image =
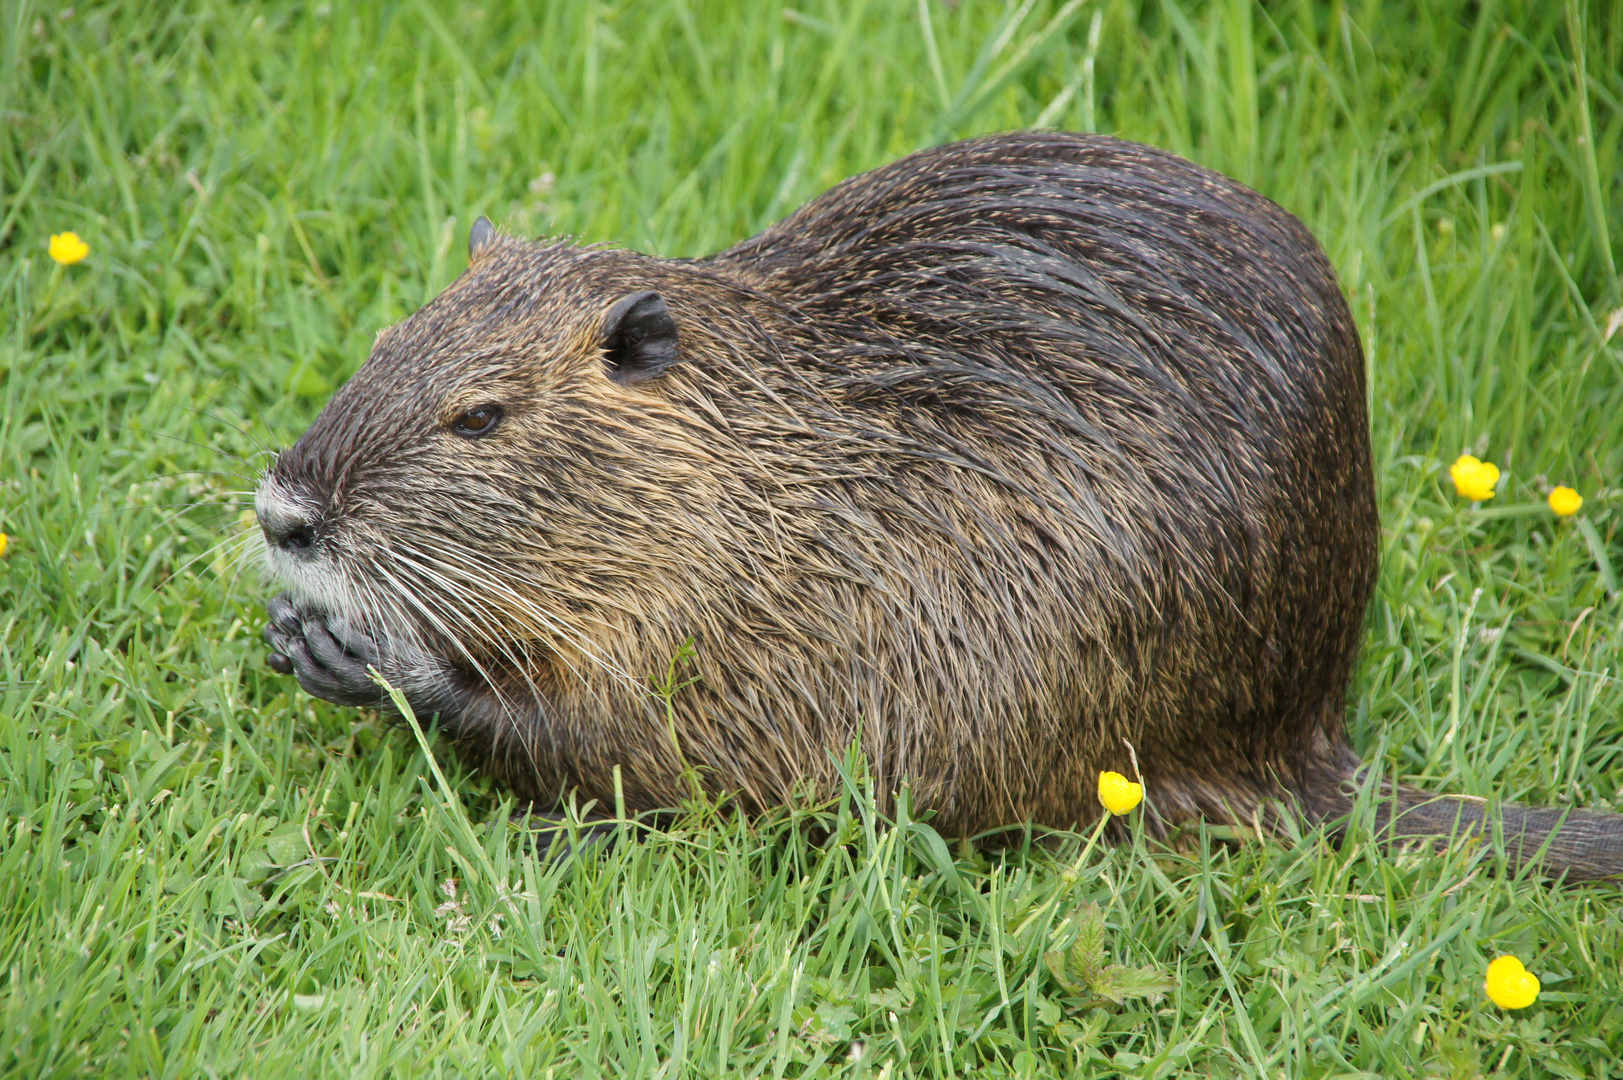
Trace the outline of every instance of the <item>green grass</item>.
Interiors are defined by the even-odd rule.
[[[418,743],[368,715],[315,702],[264,668],[257,575],[211,553],[237,535],[264,448],[294,439],[384,326],[411,311],[457,274],[476,214],[524,234],[565,233],[675,256],[704,253],[743,237],[840,178],[932,142],[1037,122],[1107,131],[1169,147],[1251,183],[1307,220],[1339,266],[1369,353],[1385,562],[1350,720],[1358,748],[1416,784],[1478,795],[1623,809],[1623,331],[1616,328],[1623,215],[1623,4],[1550,2],[1272,3],[825,0],[514,4],[80,3],[75,9],[2,0],[0,21],[0,529],[13,538],[0,570],[0,1069],[5,1075],[1024,1076],[1623,1076],[1623,888],[1564,889],[1496,872],[1492,846],[1433,857],[1318,841],[1234,843],[1196,830],[1173,851],[1060,844],[984,854],[946,847],[927,826],[875,827],[856,771],[845,802],[819,817],[841,843],[808,843],[806,811],[752,824],[701,808],[664,834],[562,862],[537,862],[500,793],[453,769],[443,787]],[[1111,959],[1166,970],[1177,986],[1163,1001],[1102,1008],[1065,990],[1043,958],[1075,939],[1090,901],[1104,910]],[[1486,961],[1505,950],[1523,957],[1547,990],[1526,1012],[1499,1012],[1480,990]],[[1460,504],[1445,469],[1464,448],[1499,463],[1507,478],[1487,509]],[[70,228],[90,242],[90,258],[64,270],[45,257],[47,236]],[[1580,518],[1558,523],[1541,502],[1551,483],[1574,485],[1586,499]]]

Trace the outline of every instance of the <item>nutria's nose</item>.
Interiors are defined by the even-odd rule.
[[[303,521],[273,524],[261,518],[261,528],[268,542],[292,554],[299,555],[305,553],[313,545],[315,537],[313,528]]]
[[[255,512],[264,537],[269,545],[297,557],[307,557],[315,546],[318,522],[311,512],[287,499],[278,497],[279,492],[262,488],[256,501]]]

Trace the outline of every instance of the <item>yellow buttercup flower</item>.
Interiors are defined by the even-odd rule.
[[[1474,501],[1484,501],[1495,496],[1495,486],[1499,480],[1500,470],[1490,462],[1484,462],[1471,455],[1461,455],[1450,468],[1450,475],[1460,495]]]
[[[59,264],[66,266],[73,265],[83,260],[90,252],[89,245],[74,232],[68,231],[63,233],[51,235],[48,247],[49,256]]]
[[[1126,815],[1141,802],[1143,795],[1143,788],[1141,784],[1130,781],[1122,774],[1112,771],[1102,771],[1099,776],[1098,787],[1098,796],[1101,803],[1111,814]]]
[[[1540,983],[1537,977],[1527,971],[1521,961],[1513,955],[1503,955],[1492,961],[1488,966],[1485,984],[1486,993],[1495,1004],[1505,1009],[1522,1009],[1534,1003],[1540,993]]]
[[[1550,493],[1547,500],[1551,510],[1559,516],[1566,517],[1573,515],[1581,508],[1583,501],[1582,497],[1573,489],[1565,486],[1557,486]]]
[[[9,547],[10,539],[7,534],[0,532],[0,557],[4,557]]]

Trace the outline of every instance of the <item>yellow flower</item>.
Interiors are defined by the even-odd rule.
[[[1550,493],[1547,500],[1551,510],[1559,516],[1566,517],[1573,515],[1581,508],[1583,501],[1582,497],[1573,489],[1565,486],[1557,486]]]
[[[89,254],[90,246],[74,232],[70,231],[59,234],[53,234],[50,238],[48,248],[50,257],[58,263],[65,266],[73,265],[83,260]]]
[[[10,539],[5,533],[0,532],[0,557],[4,557],[9,547]]]
[[[1450,474],[1460,496],[1476,501],[1484,501],[1493,497],[1500,474],[1499,468],[1489,462],[1484,462],[1471,455],[1462,455],[1451,465]]]
[[[1130,781],[1122,774],[1111,771],[1102,771],[1099,776],[1098,787],[1098,796],[1101,803],[1110,813],[1121,815],[1127,814],[1141,802],[1143,795],[1143,788],[1141,784]]]
[[[1521,961],[1513,955],[1503,955],[1492,961],[1488,966],[1485,984],[1486,993],[1495,1004],[1505,1009],[1521,1009],[1530,1005],[1539,997],[1540,983],[1537,977],[1526,971]]]

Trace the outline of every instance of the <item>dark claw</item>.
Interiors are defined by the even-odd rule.
[[[627,835],[634,836],[642,831],[640,826],[626,823],[595,813],[590,813],[579,819],[578,827],[572,834],[568,815],[560,810],[546,813],[538,812],[532,808],[513,814],[512,821],[531,829],[537,855],[566,859],[584,852],[612,850],[622,833],[623,824]]]
[[[347,650],[333,635],[327,624],[313,620],[306,623],[304,629],[305,642],[311,654],[318,663],[327,668],[339,671],[365,667],[364,659]]]
[[[283,593],[273,598],[267,605],[267,612],[270,622],[265,633],[269,636],[271,625],[288,633],[297,632],[304,619],[288,594]]]
[[[267,665],[273,670],[280,674],[289,675],[294,673],[294,666],[292,660],[284,654],[273,650],[267,655]]]

